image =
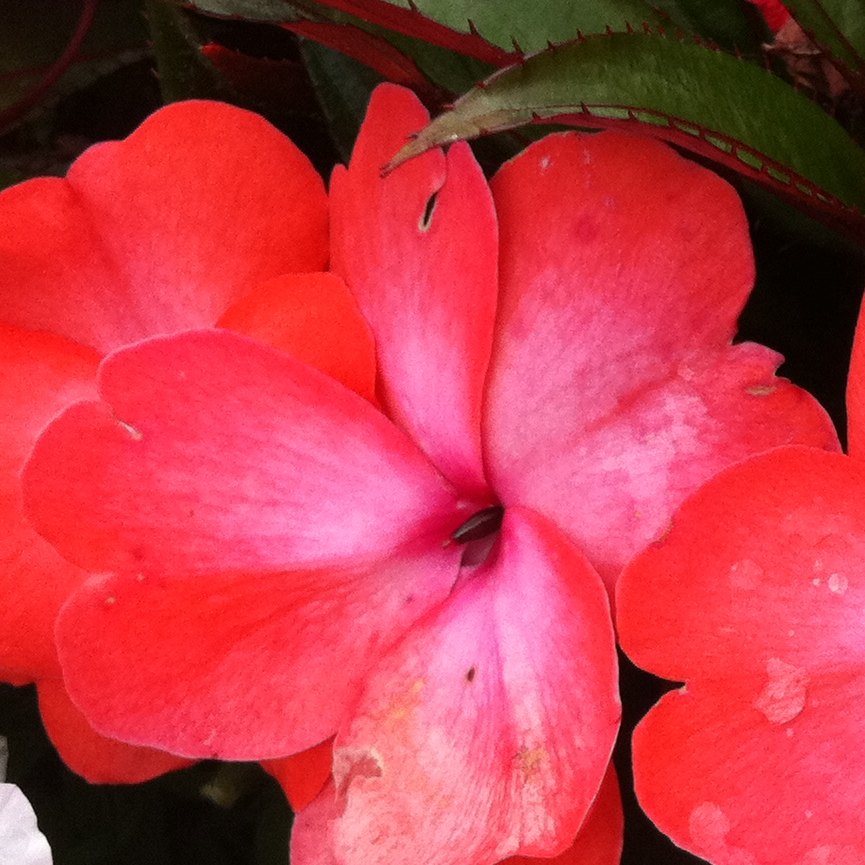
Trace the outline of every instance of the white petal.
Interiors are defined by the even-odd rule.
[[[19,788],[12,784],[2,783],[0,787],[0,865],[52,865],[52,854],[47,841],[38,828],[35,814],[29,802]]]

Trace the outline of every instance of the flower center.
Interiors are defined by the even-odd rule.
[[[484,563],[495,545],[504,515],[504,509],[499,505],[494,505],[483,509],[477,512],[456,529],[451,536],[451,541],[465,546],[460,566],[469,568]]]
[[[454,531],[451,536],[451,540],[459,544],[464,544],[485,538],[499,530],[502,524],[504,513],[504,509],[499,505],[494,505],[483,509],[477,512]]]

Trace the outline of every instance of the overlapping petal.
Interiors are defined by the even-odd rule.
[[[298,148],[258,116],[226,105],[201,102],[175,105],[158,112],[126,140],[94,147],[74,164],[66,179],[42,178],[0,192],[0,321],[4,322],[0,409],[4,419],[0,495],[4,528],[0,565],[0,587],[6,600],[0,613],[0,676],[18,684],[37,679],[53,694],[61,688],[53,638],[53,622],[60,604],[86,576],[35,533],[21,513],[20,469],[42,427],[68,403],[95,396],[96,350],[105,351],[150,335],[214,324],[227,307],[261,281],[285,272],[321,268],[327,257],[327,205],[322,182]],[[55,711],[65,700],[43,698],[48,729],[67,761],[92,780],[136,781],[164,771],[179,762],[157,752],[143,752],[100,737],[71,711]],[[370,349],[356,365],[370,391]],[[271,292],[269,307],[284,313],[284,302]],[[360,344],[352,329],[342,329],[353,349]],[[339,309],[337,323],[344,326],[347,313]],[[61,335],[77,342],[64,345]]]
[[[238,301],[220,318],[218,325],[254,338],[270,346],[284,350],[370,400],[374,400],[376,371],[375,345],[371,333],[352,295],[341,279],[330,273],[283,274],[261,283]]]
[[[60,676],[53,646],[53,622],[60,605],[71,589],[85,577],[81,571],[63,560],[52,547],[36,534],[24,516],[19,477],[35,440],[45,425],[72,400],[94,397],[98,358],[95,353],[60,337],[0,326],[0,404],[3,416],[0,426],[0,523],[4,527],[0,536],[0,596],[5,600],[0,606],[0,675],[6,681],[23,684],[40,675]]]
[[[36,447],[24,480],[30,518],[37,529],[69,559],[94,571],[198,573],[250,569],[268,572],[379,561],[404,543],[432,531],[445,538],[458,522],[454,492],[407,437],[365,400],[294,358],[225,331],[203,331],[149,341],[109,357],[100,369],[100,391],[105,402],[76,404],[48,429]]]
[[[573,844],[559,856],[542,859],[519,856],[504,860],[503,865],[588,865],[619,865],[622,855],[624,819],[616,774],[612,764],[608,769],[599,791]]]
[[[136,783],[152,779],[170,771],[189,765],[189,760],[163,751],[131,745],[97,733],[81,712],[70,700],[64,682],[59,679],[41,678],[37,685],[39,708],[45,729],[61,757],[69,767],[92,783]]]
[[[848,451],[851,456],[861,459],[865,456],[865,328],[861,324],[863,318],[860,311],[860,323],[856,330],[847,385],[846,397],[848,421]]]
[[[865,681],[865,628],[861,613],[865,599],[861,565],[865,557],[865,467],[850,458],[803,448],[781,448],[726,471],[698,491],[678,510],[669,534],[625,570],[618,588],[618,626],[623,647],[637,663],[664,677],[687,681],[686,689],[666,696],[638,727],[634,742],[636,784],[641,803],[657,824],[679,844],[718,865],[859,862],[865,854],[865,789],[861,781],[865,760],[860,723]]]
[[[0,678],[17,685],[40,680],[40,704],[46,729],[67,763],[93,781],[128,782],[148,779],[184,764],[178,758],[159,752],[129,747],[96,734],[64,695],[54,641],[55,618],[64,600],[87,578],[87,573],[62,558],[52,546],[36,533],[24,515],[20,477],[25,462],[42,428],[73,400],[95,397],[98,357],[94,351],[58,336],[0,326],[0,405],[3,417],[0,427],[0,520],[3,526],[0,549]]]
[[[337,862],[388,863],[402,861],[494,863],[512,854],[555,856],[569,846],[597,793],[618,727],[619,715],[614,648],[605,593],[592,567],[550,523],[528,511],[513,509],[506,515],[496,559],[463,582],[447,603],[414,626],[403,642],[387,654],[366,679],[363,695],[334,745],[334,778],[342,812],[332,831]]]
[[[400,637],[420,615],[443,600],[453,583],[459,562],[454,551],[427,547],[389,550],[390,557],[353,568],[287,573],[226,573],[189,576],[116,577],[89,583],[66,604],[58,620],[58,648],[68,691],[97,730],[136,744],[155,745],[186,756],[248,760],[274,758],[306,750],[333,735],[361,685],[371,674],[383,649]],[[91,635],[99,633],[99,641],[91,650]]]
[[[7,324],[58,333],[104,352],[147,336],[212,325],[228,306],[258,283],[278,274],[321,269],[327,258],[327,205],[323,184],[307,159],[289,140],[257,115],[220,103],[188,102],[169,106],[152,115],[127,140],[96,145],[76,161],[65,179],[37,178],[0,194],[0,317]]]
[[[482,173],[466,144],[454,145],[446,155],[431,151],[382,180],[381,167],[430,117],[410,91],[387,85],[376,90],[348,169],[336,168],[331,181],[332,268],[346,280],[376,338],[381,398],[392,419],[404,428],[450,480],[468,494],[485,495],[480,436],[482,386],[489,358],[497,291],[497,226],[490,193]]]
[[[292,809],[296,812],[303,810],[313,802],[325,786],[331,782],[332,739],[305,751],[285,758],[262,762],[263,768],[279,782]]]
[[[204,331],[146,342],[108,358],[99,374],[104,403],[80,403],[69,410],[43,436],[28,467],[27,484],[33,523],[67,556],[94,570],[121,572],[81,588],[63,610],[58,627],[58,645],[70,694],[97,730],[135,743],[159,745],[189,756],[218,755],[237,759],[275,757],[306,749],[333,734],[356,685],[378,653],[451,588],[459,566],[460,549],[427,539],[446,537],[459,517],[453,492],[412,443],[365,400],[288,356],[224,331]]]
[[[737,317],[751,288],[754,271],[744,212],[732,189],[717,177],[658,143],[613,133],[551,136],[527,149],[499,172],[492,184],[501,231],[501,292],[485,414],[484,441],[491,480],[503,502],[531,506],[552,518],[579,543],[611,586],[622,565],[660,530],[683,496],[724,466],[775,445],[799,443],[837,449],[837,440],[828,417],[812,398],[773,374],[781,358],[755,345],[730,347]]]
[[[605,776],[600,789],[573,843],[562,853],[554,857],[512,856],[502,861],[501,865],[620,865],[623,837],[623,814],[615,771],[611,766]],[[341,865],[334,852],[333,831],[344,804],[336,797],[332,781],[316,799],[295,816],[291,838],[291,861],[296,865]]]

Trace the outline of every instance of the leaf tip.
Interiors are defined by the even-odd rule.
[[[424,140],[421,133],[414,133],[409,138],[405,145],[386,163],[380,169],[380,177],[385,178],[397,168],[406,162],[422,154],[433,147],[435,143]]]

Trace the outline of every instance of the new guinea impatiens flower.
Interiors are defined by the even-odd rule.
[[[62,602],[88,575],[64,559],[33,531],[22,510],[20,473],[38,435],[53,417],[78,399],[97,397],[96,374],[100,359],[112,351],[150,336],[221,323],[303,351],[316,303],[338,316],[332,275],[320,275],[303,282],[297,272],[320,270],[328,258],[327,201],[323,184],[303,153],[259,116],[213,102],[174,105],[155,114],[125,141],[97,145],[76,161],[65,178],[39,178],[0,192],[0,524],[0,679],[17,685],[36,681],[45,725],[68,764],[93,781],[137,781],[185,763],[177,757],[130,747],[96,735],[66,696],[54,645],[54,621]],[[329,372],[338,371],[339,352],[321,350],[324,326],[313,347]]]
[[[865,861],[865,741],[862,734],[865,675],[865,318],[861,313],[848,386],[850,457],[802,447],[784,447],[751,459],[718,475],[683,504],[664,538],[633,561],[619,581],[619,629],[623,647],[638,665],[686,686],[663,697],[638,726],[633,738],[636,794],[651,819],[678,844],[717,865],[857,865]]]
[[[662,529],[685,496],[721,468],[775,445],[799,443],[838,448],[828,417],[808,395],[773,375],[780,357],[757,344],[731,345],[735,321],[752,285],[753,265],[744,213],[730,186],[657,142],[612,133],[551,135],[503,166],[489,186],[465,143],[427,154],[383,178],[379,169],[429,117],[409,91],[385,85],[375,93],[348,169],[337,168],[331,183],[331,269],[347,286],[375,340],[376,398],[368,399],[294,357],[237,334],[212,329],[146,340],[113,353],[99,366],[99,399],[71,406],[42,434],[24,475],[27,515],[62,555],[97,576],[74,592],[57,619],[58,649],[68,692],[97,731],[191,757],[262,759],[300,752],[333,737],[333,780],[295,823],[307,851],[295,862],[490,864],[510,856],[557,856],[569,847],[599,791],[620,719],[614,641],[607,591],[626,562]],[[358,340],[358,363],[373,350]]]

